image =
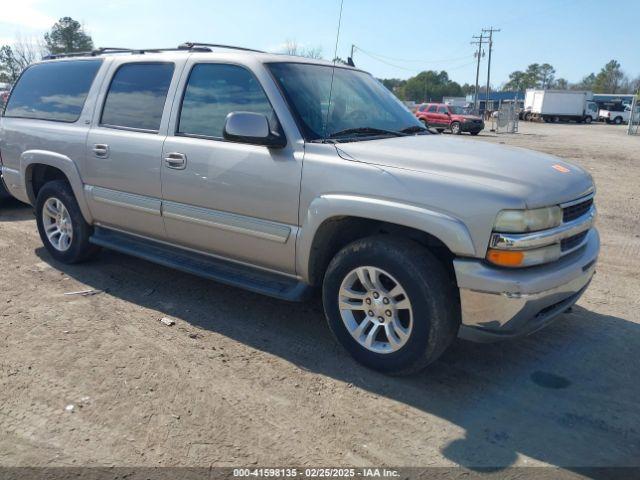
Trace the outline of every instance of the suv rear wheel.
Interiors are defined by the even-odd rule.
[[[76,263],[87,259],[93,256],[99,251],[99,247],[89,243],[89,238],[93,230],[91,226],[85,221],[69,184],[63,180],[55,180],[45,184],[38,193],[36,204],[36,218],[39,234],[45,247],[54,259],[64,263]]]
[[[330,329],[340,344],[359,362],[370,368],[390,374],[408,374],[420,370],[439,357],[455,338],[459,325],[458,301],[452,284],[442,265],[424,247],[410,240],[385,236],[376,236],[356,241],[339,252],[330,263],[323,284],[323,304]]]

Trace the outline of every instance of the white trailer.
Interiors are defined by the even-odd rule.
[[[593,92],[583,91],[557,90],[548,90],[530,89],[526,91],[524,120],[536,120],[540,119],[548,122],[567,121],[573,121],[590,123],[598,118],[598,106],[593,100]]]

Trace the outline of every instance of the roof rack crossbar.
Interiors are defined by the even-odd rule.
[[[244,47],[235,46],[222,44],[217,44],[197,42],[184,42],[178,46],[179,49],[190,50],[200,47],[208,47],[228,49],[261,53],[266,53],[260,50]]]

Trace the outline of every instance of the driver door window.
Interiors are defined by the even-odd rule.
[[[225,120],[229,113],[237,111],[265,114],[269,120],[272,129],[276,129],[274,112],[265,94],[254,75],[241,66],[222,64],[198,64],[193,67],[189,77],[182,104],[177,131],[179,135],[193,136],[218,139],[222,139]]]

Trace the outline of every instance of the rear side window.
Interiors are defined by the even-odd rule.
[[[430,113],[435,113],[437,109],[437,107],[436,105],[433,105],[429,106],[429,107],[427,111]]]
[[[174,63],[131,63],[120,66],[114,75],[109,88],[104,105],[101,118],[101,124],[107,126],[157,132],[159,129],[168,90],[173,75]]]
[[[70,122],[75,122],[79,117],[89,90],[102,61],[98,60],[69,61],[45,63],[33,65],[26,69],[13,89],[5,111],[5,116]]]
[[[440,113],[445,114],[449,112],[448,108],[446,107],[439,107],[438,109],[438,113]]]
[[[272,129],[275,129],[275,114],[260,84],[253,74],[243,67],[223,64],[196,64],[191,71],[185,91],[179,120],[178,133],[180,134],[218,138],[222,138],[225,120],[229,113],[239,111],[266,114]]]

